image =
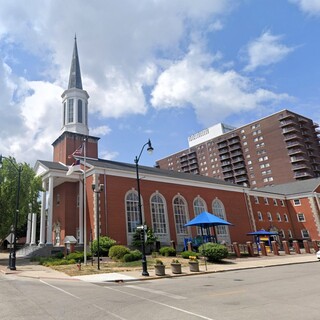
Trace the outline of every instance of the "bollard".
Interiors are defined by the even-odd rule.
[[[267,252],[266,247],[264,242],[260,242],[259,244],[260,244],[261,253],[263,256],[267,256]]]
[[[288,241],[284,240],[282,242],[285,253],[286,254],[290,255],[290,250],[289,246]]]
[[[293,246],[296,254],[301,254],[301,253],[298,241],[297,240],[293,240]]]
[[[239,245],[237,242],[233,242],[233,246],[236,257],[240,258],[241,256]]]
[[[252,242],[248,241],[249,242],[246,242],[247,247],[249,255],[249,256],[253,257],[254,255],[253,245]]]
[[[305,251],[305,253],[311,253],[310,248],[308,241],[309,240],[303,240],[303,244]]]
[[[279,251],[277,242],[276,241],[272,241],[271,244],[272,244],[272,248],[274,255],[279,255]]]
[[[78,271],[81,271],[81,260],[78,260],[77,267],[78,267]]]

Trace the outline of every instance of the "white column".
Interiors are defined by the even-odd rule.
[[[32,216],[31,212],[28,213],[27,222],[27,227],[26,240],[26,244],[30,244],[31,228],[31,214]]]
[[[31,236],[31,240],[30,245],[36,245],[36,227],[37,219],[37,215],[38,214],[34,213],[32,215],[32,221]]]
[[[45,233],[46,228],[46,224],[45,226],[46,220],[46,195],[47,185],[45,180],[44,182],[43,180],[42,185],[44,191],[42,193],[41,209],[40,226],[40,238],[39,245],[41,246],[45,245],[45,237],[46,231]]]
[[[53,211],[53,177],[49,177],[49,193],[48,210],[47,229],[47,234],[46,245],[52,245],[52,237]]]
[[[83,244],[84,242],[83,225],[84,218],[83,198],[83,183],[81,179],[79,182],[79,236],[80,234],[79,240],[79,244]]]

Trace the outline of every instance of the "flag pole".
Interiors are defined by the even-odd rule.
[[[87,265],[87,232],[86,210],[86,146],[87,138],[84,138],[84,144],[83,142],[84,148],[84,168],[83,172],[84,178],[83,188],[84,186],[83,195],[84,199],[83,206],[83,219],[84,245],[84,264]]]

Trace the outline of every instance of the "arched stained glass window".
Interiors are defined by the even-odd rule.
[[[223,204],[220,200],[216,199],[213,201],[212,208],[213,214],[224,220],[226,220],[225,217],[225,210]],[[216,227],[217,233],[217,235],[227,235],[228,233],[226,227],[227,226],[221,226],[221,225]]]
[[[166,209],[165,202],[163,198],[160,194],[157,193],[151,197],[151,207],[152,223],[152,227],[155,234],[166,234],[167,232],[166,217]]]
[[[132,191],[128,193],[127,193],[125,201],[126,201],[126,207],[127,225],[128,231],[129,233],[133,233],[135,232],[137,227],[141,224],[140,222],[139,215],[138,196],[136,192]]]
[[[177,196],[173,201],[173,205],[174,215],[176,227],[177,234],[183,234],[183,235],[187,234],[187,228],[184,226],[187,222],[187,208],[185,200],[180,196]]]

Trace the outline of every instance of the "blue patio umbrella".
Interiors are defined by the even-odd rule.
[[[267,231],[263,229],[253,232],[247,233],[247,235],[259,236],[263,236],[278,235],[278,232],[274,231]]]
[[[232,225],[231,223],[218,217],[211,213],[204,211],[191,220],[186,224],[183,226],[196,226],[201,228],[201,232],[203,240],[204,243],[205,241],[205,237],[203,233],[203,229],[207,229],[207,234],[211,240],[210,231],[210,227],[213,227],[221,225]],[[214,241],[216,241],[215,237],[214,236]]]
[[[192,226],[205,227],[209,227],[221,225],[232,225],[231,223],[216,216],[208,212],[204,211],[188,222],[185,226]]]

